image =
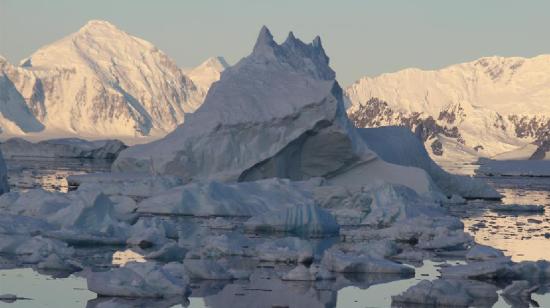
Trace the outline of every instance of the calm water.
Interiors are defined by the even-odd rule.
[[[478,242],[501,249],[515,261],[544,259],[550,261],[550,177],[506,177],[497,176],[493,177],[481,177],[498,190],[504,197],[501,202],[476,200],[469,201],[467,206],[451,207],[451,212],[462,218],[466,229],[473,235]],[[489,207],[500,203],[505,204],[520,204],[527,205],[532,204],[545,206],[545,212],[541,214],[523,214],[499,213],[491,211]],[[462,165],[454,164],[442,166],[448,170],[459,174],[472,175],[479,166],[474,164]]]
[[[435,279],[438,275],[437,269],[442,263],[454,264],[460,261],[427,261],[417,267],[415,277],[406,278],[384,275],[339,276],[335,282],[283,282],[272,272],[289,270],[283,265],[265,269],[265,275],[251,283],[247,281],[221,282],[205,282],[192,285],[193,292],[187,303],[172,303],[168,301],[133,300],[119,299],[114,306],[142,307],[282,307],[286,305],[292,307],[390,307],[391,296],[402,292],[422,279]],[[492,212],[487,208],[494,203],[483,201],[470,201],[467,206],[453,207],[453,213],[462,218],[468,231],[475,236],[477,241],[502,249],[515,260],[550,259],[550,240],[544,237],[550,230],[550,208],[543,215],[504,215]],[[13,302],[7,307],[97,307],[106,299],[96,299],[95,294],[87,290],[85,279],[77,275],[61,278],[55,273],[39,273],[30,268],[12,268],[11,263],[0,258],[0,294],[11,293],[32,299]],[[42,187],[48,190],[67,191],[66,177],[71,174],[108,171],[110,162],[82,160],[28,160],[24,161],[8,161],[10,183],[14,190],[25,190],[35,187]],[[550,207],[550,178],[486,178],[492,185],[505,195],[503,203],[540,204]],[[133,261],[143,261],[141,254],[130,250],[118,250],[112,248],[101,251],[81,251],[82,256],[94,255],[104,262],[105,266]],[[542,295],[534,294],[533,298],[540,307],[550,307],[550,294]],[[465,166],[456,170],[462,173],[469,173],[476,166]],[[493,307],[510,307],[501,297]],[[9,304],[0,302],[0,306]],[[266,287],[258,288],[258,284]]]

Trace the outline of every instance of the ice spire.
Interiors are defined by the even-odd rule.
[[[274,41],[273,36],[269,30],[266,26],[262,26],[253,50],[253,53],[265,53],[266,51],[270,51],[276,46],[276,42]]]

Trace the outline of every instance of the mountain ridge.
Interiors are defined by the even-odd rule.
[[[0,105],[19,105],[21,110],[27,108],[35,119],[42,125],[43,129],[30,129],[27,120],[0,118],[0,126],[3,132],[2,138],[17,136],[38,140],[56,137],[80,136],[91,139],[110,137],[125,139],[147,140],[162,137],[184,121],[185,114],[193,112],[202,104],[209,82],[213,82],[219,75],[212,77],[199,87],[169,57],[150,42],[131,35],[106,21],[92,20],[77,31],[38,49],[30,56],[22,60],[20,66],[12,65],[4,59],[0,60],[1,76],[7,90],[10,82],[20,97],[15,94],[0,100]]]
[[[397,125],[406,126],[419,133],[434,158],[444,160],[465,159],[474,160],[480,157],[496,157],[500,154],[518,149],[530,144],[540,144],[549,138],[550,124],[550,55],[541,55],[530,58],[514,57],[486,57],[472,61],[448,66],[439,70],[406,69],[373,77],[363,77],[346,89],[346,95],[350,102],[348,113],[358,127],[374,127],[388,125]]]

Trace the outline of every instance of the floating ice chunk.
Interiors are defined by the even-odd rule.
[[[466,259],[468,260],[479,261],[485,261],[493,259],[498,259],[504,257],[504,256],[503,252],[499,250],[489,246],[482,245],[476,244],[470,249],[466,255]]]
[[[540,205],[528,205],[514,204],[511,204],[507,205],[500,205],[492,207],[491,209],[496,212],[512,213],[516,212],[520,213],[524,212],[525,213],[544,213],[545,209],[544,206]]]
[[[67,180],[71,188],[78,187],[78,190],[91,190],[101,192],[107,195],[118,195],[127,196],[138,200],[162,193],[172,188],[183,184],[182,180],[177,177],[165,175],[164,176],[152,175],[148,173],[92,173],[94,174],[76,175],[70,175]]]
[[[150,248],[154,246],[158,246],[159,247],[163,245],[167,242],[167,232],[165,228],[165,225],[163,220],[157,217],[150,218],[152,219],[144,218],[139,219],[131,228],[130,231],[130,235],[126,243],[132,246],[138,246],[141,248]]]
[[[311,204],[307,205],[299,205],[271,212],[267,212],[251,218],[245,222],[245,228],[250,231],[271,233],[276,232],[291,233],[304,236],[320,236],[337,235],[340,227],[334,218],[329,212],[314,205]]]
[[[91,272],[87,274],[87,284],[89,290],[101,296],[130,297],[140,297],[165,298],[175,296],[187,296],[190,292],[187,278],[182,275],[182,270],[177,270],[178,267],[170,263],[163,266],[153,262],[140,262],[142,263],[131,262],[120,268],[115,268],[105,272]],[[179,268],[183,267],[180,263]]]
[[[428,234],[424,233],[420,238],[417,246],[422,249],[433,250],[458,250],[465,249],[469,244],[473,243],[474,240],[472,236],[466,233],[461,230],[450,230],[446,228],[442,227],[435,230],[432,234]]]
[[[40,234],[44,232],[50,231],[56,228],[43,220],[36,218],[23,216],[19,215],[3,214],[0,217],[0,234],[13,235],[35,235]]]
[[[529,307],[531,300],[531,294],[536,291],[539,287],[539,285],[534,285],[530,282],[526,280],[515,280],[502,291],[502,295],[506,302],[513,307]]]
[[[331,271],[345,273],[380,273],[391,274],[414,275],[415,269],[404,265],[380,258],[373,257],[368,255],[345,253],[337,249],[330,249],[324,252],[322,260],[322,265]]]
[[[399,248],[397,246],[394,241],[386,239],[382,240],[377,240],[373,241],[356,243],[352,243],[350,247],[344,251],[367,255],[374,257],[383,258],[387,258],[397,254],[399,252]]]
[[[463,233],[463,225],[459,218],[448,216],[437,216],[433,217],[421,216],[402,220],[387,228],[376,230],[370,230],[368,233],[361,229],[347,231],[344,235],[345,239],[351,241],[368,240],[374,238],[388,239],[401,242],[418,243],[421,238],[426,245],[430,245],[430,240],[436,238],[442,239],[441,231],[448,235],[452,231],[458,234]],[[441,245],[446,246],[444,242]],[[457,238],[462,238],[462,235]]]
[[[42,189],[32,189],[26,192],[12,192],[5,194],[0,197],[0,211],[3,213],[8,213],[38,218],[42,219],[47,218],[51,215],[56,213],[60,210],[69,206],[72,201],[70,195],[57,192],[49,192]]]
[[[259,181],[227,184],[218,182],[198,183],[193,183],[174,188],[157,196],[146,199],[139,203],[137,212],[146,213],[176,215],[205,216],[251,216],[278,209],[303,204],[313,204],[313,199],[310,193],[303,188],[307,183],[297,182],[281,179],[270,179]]]
[[[316,277],[315,273],[311,271],[311,269],[301,264],[299,264],[299,265],[290,271],[285,274],[281,277],[282,280],[297,281],[315,281]]]
[[[466,204],[466,200],[462,197],[460,195],[454,194],[449,198],[444,200],[443,199],[444,204],[455,205],[462,205]]]
[[[96,243],[119,244],[125,242],[127,224],[119,219],[130,219],[127,212],[132,206],[131,202],[123,198],[111,199],[105,195],[94,191],[82,191],[65,194],[45,191],[40,189],[35,189],[27,192],[14,192],[0,196],[0,210],[4,215],[9,214],[21,215],[43,220],[43,230],[35,230],[38,232],[73,243]],[[22,219],[18,219],[18,223],[30,224],[30,220],[24,223]],[[39,227],[38,222],[34,227]]]
[[[229,272],[222,266],[215,261],[211,260],[197,259],[184,259],[184,265],[186,272],[191,279],[204,280],[229,280],[234,278],[232,274]]]
[[[21,261],[25,263],[36,264],[45,260],[51,255],[54,254],[62,258],[68,258],[74,255],[74,249],[70,247],[65,243],[54,239],[45,238],[41,236],[30,237],[26,236],[14,236],[0,235],[0,253],[10,255],[17,255]]]
[[[90,244],[120,244],[126,241],[129,225],[118,220],[115,213],[114,204],[106,195],[99,193],[86,192],[82,193],[74,194],[70,205],[47,217],[47,221],[62,228],[58,231],[53,231],[48,233],[48,235],[71,243]]]
[[[456,279],[477,279],[481,280],[486,279],[500,279],[512,277],[513,275],[511,268],[512,263],[509,258],[505,257],[506,258],[494,259],[489,261],[475,262],[463,265],[459,265],[442,268],[441,273],[441,278]]]
[[[469,280],[456,280],[438,279],[433,281],[424,280],[408,289],[403,293],[392,297],[392,306],[396,304],[415,304],[425,306],[451,306],[456,307],[487,306],[491,306],[498,300],[497,287],[493,285],[477,281]]]
[[[199,256],[206,258],[219,258],[225,256],[246,256],[250,255],[249,249],[253,245],[251,241],[240,233],[236,232],[232,232],[232,233],[206,237],[202,242],[202,244],[199,248]]]
[[[270,240],[256,246],[255,251],[256,249],[257,258],[263,261],[275,262],[298,263],[308,263],[312,261],[314,256],[313,252],[313,248],[309,242],[295,237],[287,237],[282,239]]]
[[[56,253],[52,253],[44,260],[38,263],[37,266],[38,269],[48,270],[65,271],[70,272],[75,271],[81,269],[81,268],[73,263],[67,261],[65,258],[61,257]]]
[[[545,260],[541,260],[537,261],[525,261],[514,264],[511,269],[516,280],[517,279],[533,281],[544,281],[550,279],[550,262]]]
[[[397,221],[422,215],[429,216],[441,216],[445,214],[440,205],[433,202],[433,199],[425,198],[420,196],[413,190],[405,186],[393,184],[381,181],[377,181],[369,185],[359,187],[325,186],[315,187],[314,192],[316,200],[322,207],[328,209],[336,216],[338,220],[344,223],[370,225],[377,228],[386,227],[392,225]]]
[[[300,264],[288,272],[281,277],[282,280],[291,281],[305,281],[328,280],[335,280],[335,275],[329,271],[324,268],[317,265],[311,265],[309,268],[302,264]]]

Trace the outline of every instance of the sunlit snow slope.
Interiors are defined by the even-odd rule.
[[[351,103],[348,113],[358,127],[374,127],[388,125],[402,125],[410,127],[426,143],[426,147],[436,160],[476,159],[480,157],[502,157],[522,159],[533,157],[540,159],[543,155],[533,155],[535,150],[550,138],[550,55],[543,55],[532,58],[518,58],[490,57],[467,63],[450,66],[441,70],[427,71],[416,69],[408,69],[375,77],[364,77],[346,89],[346,93]]]
[[[0,58],[0,126],[2,130],[1,138],[15,135],[36,139],[75,135],[90,138],[118,137],[124,139],[162,137],[184,121],[185,113],[192,112],[202,104],[209,83],[220,77],[210,68],[207,77],[201,77],[198,70],[193,78],[203,81],[198,86],[164,53],[149,42],[128,34],[108,22],[95,20],[89,22],[78,31],[40,49],[16,66]]]

